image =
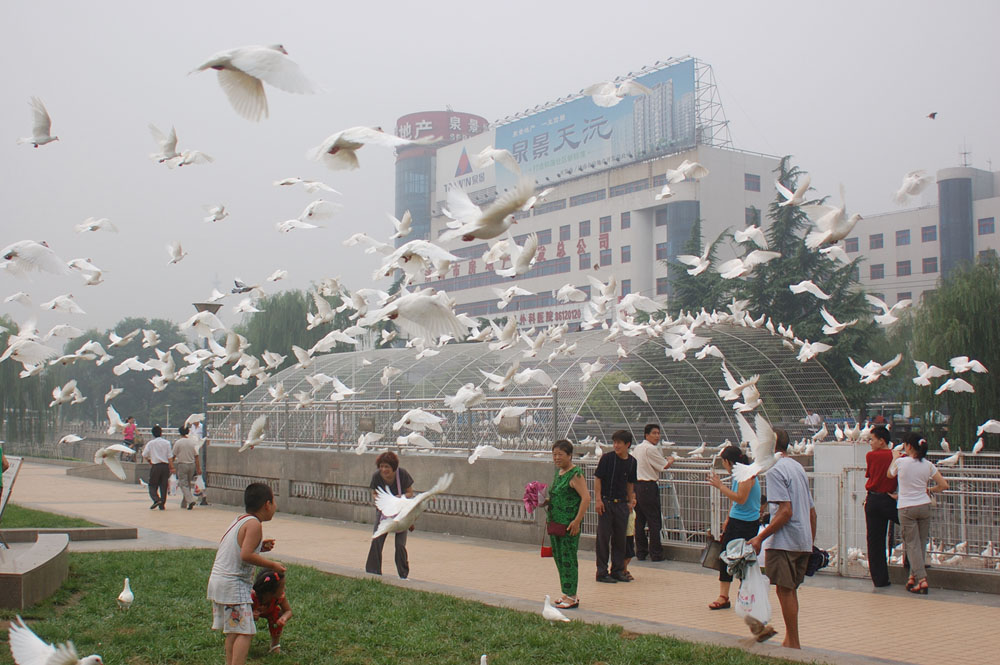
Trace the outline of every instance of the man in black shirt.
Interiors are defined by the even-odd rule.
[[[626,533],[629,514],[635,505],[634,484],[636,480],[636,460],[628,453],[633,437],[628,431],[620,430],[611,435],[615,454],[606,454],[601,457],[595,472],[595,508],[598,515],[598,523],[596,547],[597,567],[597,581],[610,583],[631,581],[626,575],[624,565]],[[610,575],[608,571],[609,556],[611,563]]]

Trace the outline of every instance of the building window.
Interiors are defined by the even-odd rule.
[[[997,260],[997,251],[994,249],[987,249],[979,252],[977,256],[979,261],[982,262],[993,261]]]
[[[623,245],[621,248],[621,263],[629,263],[631,259],[631,245]]]
[[[761,192],[761,183],[760,176],[755,174],[745,173],[744,177],[745,191]]]
[[[595,191],[577,195],[570,197],[569,202],[570,207],[573,207],[597,201],[604,200],[606,197],[606,189],[595,190]]]
[[[590,220],[585,220],[580,222],[579,223],[579,236],[577,236],[581,238],[590,236]]]
[[[911,275],[911,263],[908,259],[904,261],[898,261],[896,264],[896,273],[897,277],[903,277]]]
[[[601,266],[608,266],[612,264],[612,249],[605,249],[600,251],[599,256],[599,262]]]
[[[905,229],[901,230],[896,230],[896,246],[905,246],[910,244],[910,233],[909,229]]]
[[[859,241],[858,237],[851,237],[845,239],[845,251],[848,253],[854,253],[859,251]]]
[[[621,282],[621,296],[623,297],[629,295],[631,292],[631,279],[623,279]]]
[[[609,216],[599,218],[599,225],[600,233],[607,233],[611,232],[612,222],[612,218]]]
[[[667,259],[668,255],[668,242],[662,242],[655,245],[656,259],[661,260]]]
[[[569,240],[571,236],[571,225],[561,225],[559,231],[559,240],[564,241]]]
[[[656,295],[663,295],[668,293],[668,286],[669,282],[667,277],[661,277],[656,279]]]
[[[761,211],[755,207],[752,206],[745,208],[745,222],[746,226],[759,225],[761,218]]]
[[[989,217],[987,218],[982,218],[978,220],[978,235],[984,235],[993,234],[995,231],[995,222],[994,217]]]
[[[870,280],[880,279],[884,279],[884,264],[871,264],[870,267]]]
[[[922,242],[932,242],[937,240],[937,225],[931,225],[929,226],[925,226],[921,228],[921,238]]]
[[[611,187],[608,192],[608,198],[620,196],[628,193],[645,190],[650,187],[649,179],[643,179]]]
[[[579,254],[579,260],[578,269],[582,271],[587,270],[591,268],[591,256],[589,252],[585,253]]]
[[[908,300],[912,299],[912,292],[897,292],[897,303],[904,300]]]
[[[630,215],[630,211],[621,213],[621,224],[620,222],[621,229],[629,229],[631,225]]]
[[[938,257],[925,257],[922,261],[922,272],[925,274],[938,272]]]
[[[564,209],[566,208],[566,198],[554,201],[548,202],[535,206],[533,210],[534,216],[537,216]]]
[[[869,250],[879,249],[883,248],[883,234],[879,233],[877,234],[873,234],[869,236]]]

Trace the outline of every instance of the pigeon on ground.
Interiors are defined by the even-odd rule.
[[[14,662],[18,665],[103,665],[103,660],[99,655],[93,654],[80,660],[74,645],[71,641],[57,645],[45,642],[41,639],[26,625],[21,617],[17,615],[16,622],[10,622],[9,635],[9,643]]]
[[[125,610],[129,610],[134,600],[134,594],[130,587],[130,581],[127,576],[124,581],[124,588],[117,598],[117,602],[120,609]]]
[[[569,622],[570,620],[558,609],[551,604],[551,600],[549,595],[546,595],[542,611],[542,617],[552,623],[557,621],[564,622]]]
[[[382,519],[372,536],[373,541],[388,532],[405,533],[424,510],[428,507],[430,499],[446,490],[451,485],[455,474],[447,473],[440,477],[433,487],[425,492],[409,497],[404,496],[398,497],[393,495],[383,487],[377,489],[375,502],[376,506],[382,515]]]
[[[32,107],[33,121],[31,137],[17,139],[18,144],[31,143],[35,148],[59,140],[59,136],[51,136],[51,119],[42,101],[37,97],[32,97],[29,103]]]

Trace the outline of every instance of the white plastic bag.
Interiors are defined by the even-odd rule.
[[[177,493],[178,487],[178,480],[175,474],[170,474],[168,481],[168,495],[173,495]]]
[[[761,571],[759,564],[755,561],[748,564],[745,576],[741,583],[734,609],[737,616],[743,617],[749,625],[748,617],[763,624],[769,623],[771,616],[771,609],[769,599],[769,591],[770,581]]]
[[[195,476],[194,483],[194,495],[202,495],[205,491],[205,483],[202,475],[198,474],[200,475]]]

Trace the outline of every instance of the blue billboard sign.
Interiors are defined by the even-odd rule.
[[[690,59],[634,78],[652,90],[649,94],[625,97],[613,107],[600,107],[587,95],[496,128],[495,147],[510,150],[520,166],[523,174],[536,180],[543,186],[570,176],[615,167],[661,154],[678,152],[695,147],[695,81],[694,60]],[[502,168],[497,168],[497,191],[512,187],[517,176]]]

